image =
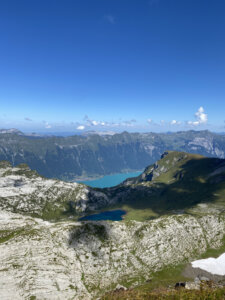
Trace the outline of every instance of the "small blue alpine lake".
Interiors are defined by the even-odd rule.
[[[120,221],[124,218],[121,217],[126,214],[126,211],[122,210],[113,210],[111,211],[105,211],[97,214],[93,214],[91,215],[85,216],[79,219],[79,221],[98,221],[107,220],[116,221]]]
[[[79,181],[81,182],[92,187],[99,188],[103,188],[112,187],[117,185],[121,183],[128,178],[139,176],[142,172],[143,171],[135,171],[137,172],[122,173],[110,175],[106,175],[106,176],[93,180]],[[119,221],[123,220],[123,217],[126,213],[126,211],[119,209],[117,210],[105,211],[98,213],[90,215],[85,216],[80,218],[79,221],[99,221],[106,220],[115,221]]]
[[[111,175],[107,175],[105,176],[94,180],[80,181],[81,182],[92,187],[101,188],[112,187],[117,185],[121,183],[128,178],[139,176],[142,172],[143,171],[135,171],[137,172],[123,173],[115,174]]]

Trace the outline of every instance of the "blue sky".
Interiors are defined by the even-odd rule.
[[[15,127],[27,131],[71,131],[94,130],[161,131],[191,129],[206,129],[224,131],[225,93],[225,0],[219,0],[60,0],[26,0],[2,0],[0,6],[0,127],[7,128]]]

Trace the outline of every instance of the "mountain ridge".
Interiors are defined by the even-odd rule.
[[[225,202],[225,159],[213,158],[208,158],[200,155],[174,151],[167,151],[162,155],[160,160],[156,161],[153,165],[148,166],[142,174],[137,177],[131,178],[116,186],[111,188],[92,188],[83,184],[66,182],[54,179],[45,178],[29,168],[26,164],[21,164],[14,168],[9,162],[0,162],[0,206],[11,211],[27,213],[47,219],[64,219],[69,216],[77,218],[81,215],[100,210],[107,210],[117,208],[124,209],[127,213],[125,219],[145,220],[165,214],[177,212],[181,210],[187,213],[191,210],[198,210],[199,205],[205,205],[208,210],[220,210]]]
[[[205,156],[225,158],[225,136],[212,133],[208,131],[189,131],[168,134],[162,133],[131,133],[125,132],[113,135],[90,135],[86,136],[76,135],[68,137],[30,137],[13,133],[4,133],[0,134],[0,160],[9,160],[14,166],[20,163],[27,163],[31,169],[37,170],[42,175],[49,178],[56,178],[66,180],[73,180],[86,177],[93,177],[128,171],[134,171],[142,169],[158,160],[161,154],[166,150],[174,150],[200,154]]]
[[[54,220],[71,217],[87,209],[97,209],[100,202],[102,206],[104,202],[107,202],[107,198],[105,194],[82,184],[65,182],[54,179],[48,179],[41,176],[35,171],[31,170],[26,164],[21,164],[15,167],[12,167],[11,163],[6,161],[0,161],[0,208],[9,211],[22,213],[31,215],[31,216]]]

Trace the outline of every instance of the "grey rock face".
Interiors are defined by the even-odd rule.
[[[82,212],[89,209],[94,210],[105,205],[108,203],[108,199],[106,195],[100,191],[96,191],[82,184],[65,182],[57,180],[43,178],[36,173],[30,170],[28,166],[24,165],[13,168],[8,162],[1,162],[0,169],[0,208],[14,212],[20,212],[41,217],[46,217],[51,214],[53,215],[57,213],[72,215],[76,212]]]
[[[198,281],[200,282],[186,282],[185,287],[186,289],[191,290],[200,290],[200,283],[202,282]]]
[[[206,250],[209,244],[219,248],[221,244],[225,227],[225,217],[207,215],[202,217],[180,216],[163,217],[153,221],[143,222],[89,222],[79,223],[69,222],[53,223],[8,212],[0,211],[0,218],[0,299],[28,299],[32,296],[36,296],[36,299],[93,299],[108,290],[114,289],[119,284],[125,286],[124,279],[131,280],[136,284],[141,282],[139,278],[149,279],[149,274],[171,264],[175,265],[185,260],[191,260]]]

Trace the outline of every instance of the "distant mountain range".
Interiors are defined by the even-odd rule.
[[[210,157],[225,158],[225,135],[213,133],[208,131],[187,131],[172,133],[131,133],[125,132],[118,134],[103,134],[90,133],[86,135],[77,135],[65,137],[49,136],[26,135],[16,129],[10,129],[8,130],[0,130],[0,160],[6,160],[11,162],[13,166],[22,163],[27,163],[32,169],[37,170],[40,174],[50,178],[55,178],[69,180],[85,177],[92,177],[109,174],[143,169],[154,162],[159,159],[161,154],[166,150],[173,150],[199,154]]]

